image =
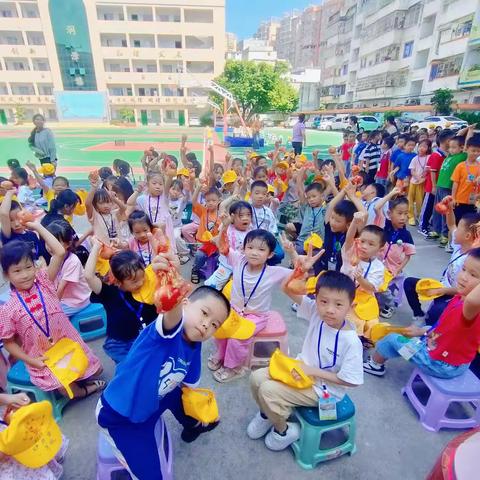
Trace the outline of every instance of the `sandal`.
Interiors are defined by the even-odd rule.
[[[100,392],[104,390],[107,384],[107,382],[102,380],[95,380],[93,381],[88,381],[83,385],[82,386],[84,390],[85,394],[82,398],[88,397],[89,396],[95,393]],[[90,387],[95,387],[92,389],[88,387]]]
[[[190,257],[187,255],[180,255],[179,258],[180,264],[183,265],[189,262],[190,261]]]
[[[246,375],[249,370],[244,366],[231,369],[226,367],[222,367],[218,370],[213,373],[213,376],[215,380],[221,383],[227,383],[238,378],[240,378]]]
[[[217,359],[214,355],[210,355],[208,359],[207,366],[211,371],[215,371],[219,370],[222,367],[223,361],[219,359]]]
[[[198,284],[200,282],[200,278],[198,272],[192,270],[191,276],[191,280],[190,280],[192,284]]]

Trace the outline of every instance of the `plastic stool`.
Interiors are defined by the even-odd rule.
[[[355,406],[347,394],[343,399],[337,403],[337,420],[327,421],[320,421],[318,413],[318,407],[300,407],[295,409],[294,412],[300,423],[301,429],[300,438],[291,445],[294,452],[297,463],[303,468],[309,470],[313,469],[319,463],[333,459],[345,454],[354,454],[356,450],[355,439],[356,434],[355,413]],[[321,448],[322,436],[328,432],[343,429],[348,426],[348,433],[347,437],[343,442],[336,446],[327,448]]]
[[[200,276],[205,279],[208,279],[215,271],[218,265],[218,256],[219,255],[215,254],[210,256],[208,256],[204,266],[200,269]]]
[[[285,323],[280,313],[275,311],[271,311],[268,320],[266,327],[255,335],[249,349],[249,353],[247,359],[247,364],[250,368],[261,367],[265,367],[269,365],[270,358],[277,347],[284,353],[288,355],[288,338]]]
[[[390,283],[388,288],[389,288],[394,298],[395,305],[399,308],[402,304],[404,295],[404,289],[403,285],[405,280],[405,275],[399,275],[393,279]]]
[[[104,433],[100,431],[97,446],[97,480],[130,480],[131,477],[129,473],[116,457],[111,446]],[[173,480],[173,452],[171,449],[171,439],[169,431],[164,421],[161,417],[156,426],[155,433],[159,447],[159,454],[162,480]]]
[[[53,414],[56,421],[61,420],[63,409],[69,400],[67,397],[61,396],[57,391],[44,391],[35,386],[31,383],[29,374],[23,361],[18,360],[9,371],[7,375],[7,392],[12,394],[21,392],[25,392],[31,395],[37,403],[38,402],[46,400],[52,404]]]
[[[449,379],[442,379],[430,376],[415,368],[410,377],[406,386],[402,389],[402,393],[406,395],[419,415],[421,422],[425,429],[436,432],[441,428],[449,428],[460,429],[476,427],[480,425],[480,380],[468,369],[463,375]],[[456,419],[447,417],[446,415],[449,405],[453,402],[459,402],[468,403],[475,408],[475,412],[472,417],[464,419]],[[417,378],[427,386],[430,391],[430,395],[425,405],[422,403],[413,390],[413,384],[416,382]]]
[[[70,321],[80,334],[84,341],[88,341],[105,336],[106,335],[107,321],[106,312],[102,304],[96,303],[92,303],[79,312],[70,317]]]

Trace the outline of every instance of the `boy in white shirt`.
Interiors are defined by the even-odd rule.
[[[285,293],[299,305],[297,316],[309,320],[309,327],[300,353],[297,358],[302,361],[301,366],[304,373],[315,380],[314,386],[306,389],[296,389],[270,378],[268,368],[260,369],[252,373],[250,380],[252,395],[260,409],[247,427],[247,434],[252,439],[258,439],[266,435],[265,442],[267,448],[277,451],[285,449],[299,438],[300,428],[298,423],[287,422],[293,408],[299,406],[318,406],[319,398],[327,393],[338,402],[342,400],[347,388],[363,384],[362,361],[362,345],[353,327],[345,319],[351,307],[355,294],[355,284],[349,277],[337,271],[327,271],[319,277],[316,288],[316,300],[311,299],[306,296],[293,294],[288,290],[288,280],[283,287]],[[322,252],[313,257],[310,251],[307,256],[298,257],[297,263],[305,273],[309,271]],[[283,246],[286,251],[293,254],[291,242],[285,242]],[[292,376],[299,377],[298,373],[293,369]]]

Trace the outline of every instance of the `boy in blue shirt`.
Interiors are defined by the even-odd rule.
[[[416,145],[416,141],[412,138],[408,138],[405,143],[403,152],[399,154],[393,161],[394,169],[390,175],[395,176],[399,180],[406,181],[410,175],[410,171],[409,168],[411,161],[416,155],[414,151]]]
[[[183,427],[182,439],[188,443],[194,440],[201,434],[218,426],[218,421],[205,425],[186,415],[183,408],[181,385],[193,386],[199,382],[201,370],[201,344],[216,333],[217,329],[222,326],[222,330],[229,329],[232,337],[236,335],[245,338],[238,332],[249,327],[241,322],[225,322],[230,312],[229,302],[222,293],[210,287],[201,286],[172,310],[158,316],[157,320],[144,329],[138,337],[125,360],[119,364],[115,376],[104,392],[97,406],[97,420],[108,439],[115,447],[114,451],[122,463],[126,464],[133,478],[146,479],[161,478],[161,466],[155,434],[156,426],[165,410],[170,410]],[[154,270],[166,270],[179,261],[169,254],[156,256],[152,264]]]

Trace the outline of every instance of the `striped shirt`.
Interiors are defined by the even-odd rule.
[[[361,154],[360,158],[362,163],[361,163],[365,171],[369,172],[378,170],[380,160],[381,156],[381,147],[377,144],[369,143],[365,148]]]

